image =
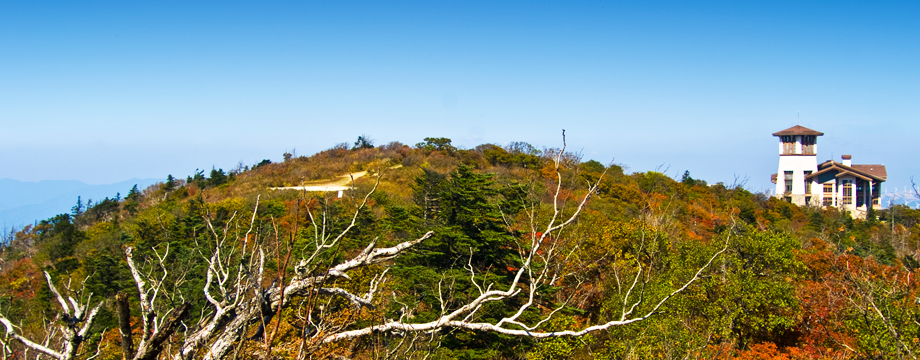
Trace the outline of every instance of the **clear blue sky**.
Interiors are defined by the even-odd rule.
[[[920,131],[920,4],[916,2],[659,2],[655,1],[605,2],[315,2],[74,2],[0,1],[0,177],[20,180],[73,179],[91,183],[111,183],[131,178],[186,176],[198,168],[233,168],[240,160],[249,165],[266,158],[278,161],[285,150],[296,148],[298,154],[311,154],[366,133],[380,144],[395,140],[412,145],[427,136],[450,137],[460,146],[525,141],[541,146],[558,146],[560,129],[566,128],[571,148],[582,149],[587,158],[626,164],[633,171],[653,170],[663,163],[673,177],[688,169],[694,177],[713,182],[748,176],[750,189],[766,189],[777,164],[777,140],[769,134],[799,123],[827,134],[819,140],[819,161],[852,153],[855,163],[884,163],[889,168],[889,187],[908,185],[910,176],[920,177],[916,146]]]

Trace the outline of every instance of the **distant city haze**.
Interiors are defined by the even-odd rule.
[[[712,183],[743,179],[752,191],[771,190],[770,175],[777,171],[777,139],[770,134],[797,124],[826,133],[819,141],[818,162],[850,154],[854,163],[885,164],[889,172],[885,190],[904,189],[920,172],[915,144],[920,133],[920,21],[920,2],[608,2],[462,2],[442,4],[427,2],[226,2],[86,3],[0,1],[0,178],[21,181],[74,180],[89,184],[121,184],[127,179],[163,179],[169,174],[182,179],[200,169],[231,169],[269,159],[279,161],[286,150],[306,156],[365,134],[381,145],[394,140],[411,145],[427,137],[448,137],[459,147],[526,141],[540,148],[562,146],[561,130],[565,128],[569,147],[590,159],[627,165],[629,171],[659,170],[677,178],[687,169],[693,177]]]

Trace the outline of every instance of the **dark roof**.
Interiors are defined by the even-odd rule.
[[[852,168],[861,172],[878,177],[878,178],[887,179],[887,171],[885,165],[873,164],[867,164],[863,165],[851,165]]]
[[[829,160],[818,165],[818,171],[806,177],[806,179],[812,178],[824,173],[835,170],[839,171],[838,176],[842,173],[848,173],[864,180],[869,180],[870,178],[874,180],[885,181],[887,180],[887,172],[884,165],[857,165],[847,166],[840,163]]]
[[[772,134],[774,136],[797,135],[811,135],[820,136],[824,135],[824,133],[809,129],[799,125],[797,125],[792,127]]]

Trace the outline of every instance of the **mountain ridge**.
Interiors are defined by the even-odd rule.
[[[89,200],[100,200],[107,197],[112,198],[116,197],[119,193],[123,196],[136,184],[140,190],[163,180],[150,178],[146,179],[134,178],[111,184],[90,185],[77,180],[46,180],[35,182],[26,182],[3,177],[0,181],[0,224],[4,229],[11,228],[20,228],[62,213],[69,213],[79,197],[84,203]]]

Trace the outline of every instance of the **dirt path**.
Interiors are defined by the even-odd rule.
[[[271,190],[289,190],[312,191],[328,192],[329,191],[341,191],[350,189],[351,185],[352,179],[357,179],[366,175],[367,171],[361,171],[340,176],[338,180],[315,184],[300,186],[276,187],[268,188]]]

